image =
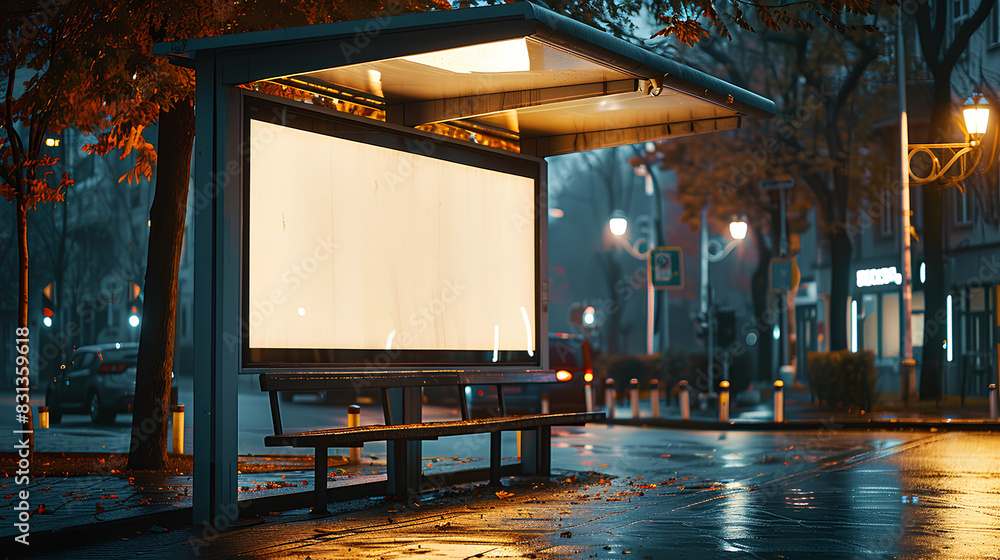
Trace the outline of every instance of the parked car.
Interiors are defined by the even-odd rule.
[[[555,370],[559,383],[549,386],[546,392],[549,397],[549,408],[551,412],[586,412],[585,393],[585,386],[590,383],[595,393],[599,391],[599,387],[595,384],[590,343],[581,335],[558,333],[549,333],[549,357],[550,369]]]
[[[562,333],[549,333],[549,369],[556,371],[557,383],[546,385],[508,385],[503,388],[507,412],[511,414],[529,414],[541,412],[541,394],[547,394],[550,412],[586,412],[585,393],[584,386],[594,381],[590,343],[581,335]],[[472,386],[467,388],[466,396],[469,400],[471,413],[476,417],[487,416],[498,413],[498,409],[495,386]]]
[[[60,423],[63,413],[88,413],[94,423],[111,423],[117,414],[130,411],[134,400],[137,367],[138,343],[114,343],[98,345],[82,346],[73,353],[71,362],[63,367],[53,379],[46,392],[46,403],[49,409],[50,424]]]

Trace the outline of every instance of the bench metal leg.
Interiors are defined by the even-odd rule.
[[[422,473],[421,456],[421,441],[395,441],[387,446],[387,493],[398,498],[405,498],[420,491]],[[392,419],[396,422],[404,424],[421,424],[421,391],[419,387],[389,388],[388,394]]]
[[[536,445],[537,469],[536,474],[546,476],[551,475],[551,426],[546,425],[537,427],[537,440]]]
[[[502,432],[496,431],[494,432],[490,432],[491,441],[490,460],[490,485],[500,485],[501,449],[501,440]]]
[[[520,470],[521,474],[536,474],[538,471],[538,455],[537,430],[533,429],[528,429],[520,432],[521,438],[520,456],[521,465]]]
[[[313,513],[328,513],[327,506],[327,483],[328,451],[326,447],[316,447],[315,452],[314,477],[314,506]]]

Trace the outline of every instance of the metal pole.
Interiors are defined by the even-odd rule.
[[[659,380],[655,378],[650,381],[650,394],[651,414],[652,418],[660,418],[659,395]]]
[[[605,397],[606,413],[607,419],[612,420],[615,418],[615,397],[614,380],[608,377],[605,381]]]
[[[700,290],[700,311],[706,322],[708,332],[706,334],[706,343],[708,386],[709,391],[714,387],[713,364],[713,338],[712,333],[713,327],[709,311],[710,306],[709,264],[708,249],[707,205],[701,209],[700,249],[701,281]]]
[[[998,414],[997,385],[995,384],[990,384],[989,387],[988,396],[991,421],[998,421],[1000,417]]]
[[[654,354],[654,335],[655,291],[652,282],[651,272],[652,268],[651,251],[656,244],[656,225],[655,217],[650,216],[648,242],[647,250],[648,254],[646,261],[647,267],[647,354],[648,355]],[[647,182],[649,179],[649,172],[647,168]]]
[[[781,367],[779,367],[779,373],[782,366],[789,365],[789,350],[788,345],[789,340],[788,325],[788,299],[789,291],[781,291],[781,298],[782,302],[781,309],[781,331],[779,339],[779,356]],[[788,247],[786,228],[786,211],[785,188],[779,189],[780,209],[780,236],[779,249],[780,257],[784,259],[787,255]]]
[[[906,101],[905,54],[904,46],[902,10],[897,10],[896,60],[897,64],[899,106],[900,116],[900,143],[901,181],[900,203],[901,215],[901,237],[902,300],[900,308],[901,318],[901,363],[900,368],[902,397],[905,405],[909,405],[909,397],[916,387],[916,370],[912,344],[912,270],[910,228],[910,209],[908,155],[908,125]]]
[[[184,405],[178,404],[173,407],[172,414],[173,425],[172,426],[172,449],[174,453],[183,454],[185,425],[184,414]]]
[[[357,405],[350,405],[348,408],[348,427],[360,427],[360,416],[361,408]],[[360,463],[360,447],[351,447],[349,451],[349,464],[356,465]]]
[[[720,388],[718,396],[719,416],[719,422],[729,422],[729,381],[722,381],[720,384]]]
[[[637,378],[632,378],[630,381],[630,394],[631,414],[633,419],[639,418],[639,382]]]
[[[682,379],[679,383],[679,393],[678,395],[681,419],[686,420],[690,419],[690,398],[688,388],[688,382]]]
[[[784,423],[783,406],[783,381],[779,379],[774,382],[774,391],[773,395],[774,407],[774,423]]]

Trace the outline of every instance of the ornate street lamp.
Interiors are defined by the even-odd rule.
[[[907,172],[913,184],[924,184],[940,181],[950,184],[955,184],[965,179],[975,170],[982,155],[981,141],[986,132],[989,121],[990,112],[989,103],[981,93],[974,93],[966,102],[963,110],[966,127],[966,141],[958,143],[907,144],[908,153],[907,160]],[[912,167],[912,160],[920,152],[930,157],[931,169],[927,175],[919,176],[914,173]],[[957,172],[948,173],[957,162],[959,164]],[[942,163],[942,159],[947,159],[947,163]],[[965,157],[968,153],[971,162]]]

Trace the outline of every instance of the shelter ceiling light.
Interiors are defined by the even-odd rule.
[[[401,57],[404,60],[456,73],[466,74],[479,73],[528,72],[532,68],[526,38],[522,38],[479,44],[433,52]]]

